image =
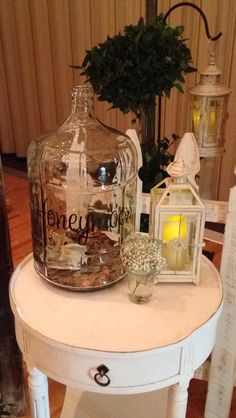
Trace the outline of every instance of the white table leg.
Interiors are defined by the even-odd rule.
[[[32,418],[50,418],[49,404],[48,391],[48,382],[47,377],[35,368],[28,368],[28,374],[29,372],[28,381],[30,397],[31,409]]]
[[[167,417],[170,418],[184,418],[186,417],[186,413],[188,397],[188,388],[190,380],[188,380],[174,385],[170,387],[169,392],[168,400],[167,413]]]

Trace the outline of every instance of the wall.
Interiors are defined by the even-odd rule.
[[[113,35],[123,28],[125,24],[136,23],[141,15],[145,16],[145,0],[0,0],[0,25],[1,29],[0,50],[0,147],[3,152],[14,152],[19,156],[24,156],[31,140],[43,132],[51,130],[64,121],[70,109],[70,90],[73,85],[81,82],[78,72],[70,68],[69,64],[80,64],[85,54],[85,50],[106,39],[107,34]],[[229,188],[234,182],[233,170],[236,163],[236,148],[234,136],[234,122],[236,118],[236,107],[234,103],[236,96],[236,74],[233,70],[236,63],[236,37],[235,32],[236,4],[235,0],[209,0],[196,0],[192,1],[201,7],[206,14],[209,22],[210,33],[215,34],[222,30],[223,35],[216,44],[216,54],[217,64],[223,72],[222,82],[232,89],[229,104],[229,117],[225,133],[226,141],[226,150],[222,162],[218,198],[227,199]],[[188,40],[188,45],[192,51],[193,63],[201,71],[207,63],[209,41],[207,39],[202,21],[196,11],[189,7],[184,7],[174,10],[169,18],[172,25],[184,24],[185,30],[184,35]],[[163,100],[162,133],[169,137],[174,132],[181,135],[189,129],[188,123],[189,115],[188,89],[196,83],[198,75],[187,76],[184,95],[173,91],[170,99]],[[130,126],[131,119],[117,111],[107,111],[108,105],[99,102],[96,106],[96,115],[106,123],[123,130]],[[165,11],[178,1],[158,0],[158,12]]]

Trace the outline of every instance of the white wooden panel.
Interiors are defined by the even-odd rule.
[[[215,344],[211,359],[211,364],[209,378],[208,391],[205,415],[206,418],[228,418],[230,409],[233,389],[235,381],[236,351],[236,260],[235,256],[236,252],[236,186],[231,189],[229,203],[229,212],[227,216],[225,235],[225,239],[222,256],[221,265],[221,275],[224,286],[224,309],[219,321],[217,335]]]
[[[206,221],[211,222],[225,223],[226,221],[227,212],[228,208],[228,202],[220,201],[203,200],[203,203],[205,207],[206,211],[205,213]]]

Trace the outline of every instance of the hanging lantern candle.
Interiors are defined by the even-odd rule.
[[[149,232],[153,239],[159,239],[163,241],[162,254],[166,261],[165,265],[158,275],[158,280],[166,282],[191,282],[195,284],[199,284],[199,278],[202,249],[205,218],[205,213],[204,206],[199,197],[195,189],[187,178],[188,174],[187,169],[183,161],[179,160],[172,163],[168,166],[167,171],[171,177],[164,180],[151,189],[151,198],[150,217]]]
[[[214,55],[215,54],[211,53],[208,65],[200,74],[200,83],[193,87],[190,91],[191,103],[190,122],[191,130],[195,135],[198,144],[200,157],[214,157],[222,154],[224,150],[224,128],[227,117],[227,100],[231,90],[221,84],[221,76],[222,72],[216,67]]]

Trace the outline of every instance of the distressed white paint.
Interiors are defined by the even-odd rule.
[[[28,383],[30,394],[30,400],[32,416],[35,418],[47,418],[50,416],[49,407],[48,390],[48,386],[47,377],[35,368],[28,366]]]
[[[228,418],[230,410],[233,388],[235,383],[236,363],[236,185],[231,190],[229,199],[228,212],[226,220],[226,225],[223,250],[221,264],[221,273],[224,289],[224,306],[222,315],[219,322],[215,346],[212,354],[209,378],[207,399],[205,413],[205,418]]]
[[[48,418],[49,414],[43,403],[48,399],[43,395],[47,392],[46,383],[42,378],[42,374],[69,386],[91,392],[109,395],[135,394],[154,391],[168,386],[177,385],[173,390],[168,402],[169,413],[168,418],[184,418],[187,399],[187,385],[194,372],[207,358],[213,347],[217,322],[221,309],[222,289],[218,272],[208,260],[202,258],[201,275],[201,283],[198,287],[191,284],[159,284],[154,290],[153,299],[146,305],[137,305],[129,301],[125,280],[100,292],[76,293],[58,289],[40,279],[33,267],[32,257],[28,257],[15,271],[11,280],[10,291],[11,304],[15,317],[17,339],[31,373],[30,393],[32,401],[38,407],[32,409],[32,418]],[[109,369],[110,385],[106,387],[99,386],[94,380],[94,376],[100,364],[105,364]]]

